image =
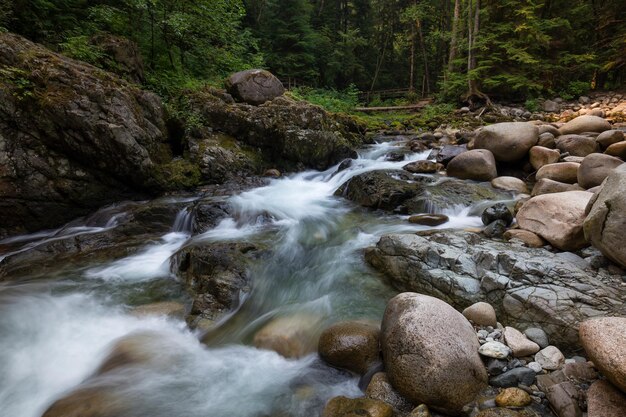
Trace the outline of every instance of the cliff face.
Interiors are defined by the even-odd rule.
[[[154,179],[155,166],[172,158],[168,145],[162,106],[159,98],[93,66],[54,53],[19,36],[0,33],[0,235],[55,226],[76,217],[87,213],[104,204],[138,193],[156,191],[161,188]]]

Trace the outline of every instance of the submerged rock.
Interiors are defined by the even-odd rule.
[[[542,248],[529,248],[510,242],[492,241],[474,233],[461,231],[438,231],[419,234],[395,234],[383,236],[375,247],[366,250],[365,255],[369,264],[386,275],[394,286],[403,291],[413,291],[438,297],[458,308],[463,308],[479,301],[489,302],[495,309],[501,321],[517,328],[539,326],[547,332],[553,344],[576,346],[578,338],[578,324],[588,318],[607,315],[626,315],[626,306],[623,302],[626,292],[618,277],[613,277],[604,272],[588,269]]]
[[[332,398],[326,405],[320,417],[348,417],[352,416],[373,417],[393,417],[393,409],[390,405],[378,400],[367,398],[354,398],[354,399],[341,396]]]
[[[372,365],[380,360],[379,356],[379,336],[380,328],[372,324],[360,322],[340,322],[324,330],[320,336],[318,346],[318,351],[321,358],[328,363],[334,366],[347,369],[356,373],[365,374]]]

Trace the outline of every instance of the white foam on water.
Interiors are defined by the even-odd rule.
[[[170,271],[169,262],[169,258],[189,239],[189,234],[178,232],[172,232],[163,236],[160,242],[149,245],[136,254],[125,258],[114,261],[108,265],[87,270],[84,275],[89,278],[110,281],[140,282],[162,277],[168,276]]]

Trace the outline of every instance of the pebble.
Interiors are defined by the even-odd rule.
[[[564,356],[559,349],[554,346],[549,346],[539,351],[535,356],[535,361],[539,363],[543,369],[548,370],[557,370],[563,365],[565,360]]]
[[[528,368],[524,367],[511,369],[500,375],[490,379],[489,383],[493,386],[500,387],[513,387],[519,384],[523,384],[529,386],[534,383],[536,373],[532,370]]]
[[[488,331],[484,330],[479,330],[477,333],[479,337],[484,339],[485,338],[489,336],[489,335]]]
[[[537,362],[533,361],[528,364],[527,367],[531,369],[536,373],[541,373],[543,370],[542,366]]]
[[[521,389],[512,387],[513,388],[507,388],[505,389],[497,395],[495,401],[498,406],[503,407],[523,407],[530,404],[532,401],[529,394],[525,391]]]
[[[507,362],[503,360],[497,359],[490,359],[487,363],[487,370],[490,375],[496,376],[501,374],[506,371],[507,367]]]
[[[507,344],[515,357],[522,357],[535,354],[541,349],[538,344],[530,340],[523,334],[515,328],[507,326],[504,331],[504,338]]]
[[[502,343],[491,340],[488,340],[491,338],[487,338],[487,342],[479,348],[479,353],[484,356],[500,359],[504,359],[508,357],[511,353],[511,349]]]
[[[527,328],[524,333],[528,339],[538,344],[541,349],[545,348],[549,346],[549,340],[547,334],[542,329],[538,328]]]

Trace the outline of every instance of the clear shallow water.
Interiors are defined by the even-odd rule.
[[[121,403],[131,404],[121,416],[254,416],[279,415],[306,416],[317,415],[324,402],[334,395],[358,396],[357,377],[326,367],[312,354],[294,361],[250,346],[256,330],[276,317],[303,316],[316,332],[338,319],[352,318],[380,320],[386,301],[395,293],[364,265],[360,250],[375,243],[383,233],[416,231],[426,227],[408,224],[405,217],[364,211],[333,195],[337,188],[352,177],[371,170],[399,169],[410,161],[425,159],[428,153],[409,154],[403,162],[384,161],[384,155],[399,145],[388,141],[365,150],[350,167],[336,174],[336,166],[324,172],[310,171],[275,180],[264,186],[230,197],[233,217],[221,220],[216,227],[192,235],[190,210],[183,208],[172,220],[170,226],[127,257],[94,261],[92,265],[64,272],[57,279],[26,284],[4,283],[0,289],[0,417],[39,417],[52,402],[91,376],[106,357],[115,342],[138,332],[152,332],[143,346],[161,359],[157,364],[144,364],[88,380],[90,384],[108,385]],[[139,317],[131,313],[129,305],[183,298],[169,266],[169,258],[184,245],[221,241],[251,241],[271,250],[271,257],[261,259],[250,268],[253,289],[241,307],[204,336],[188,329],[183,321],[161,317]],[[0,241],[11,248],[2,256],[28,251],[56,239],[72,239],[76,234],[101,233],[116,227],[121,213],[101,213],[98,224],[76,224],[60,229]],[[479,218],[471,215],[468,206],[444,210],[451,220],[439,228],[480,226]],[[193,198],[171,200],[172,204],[192,203]]]

